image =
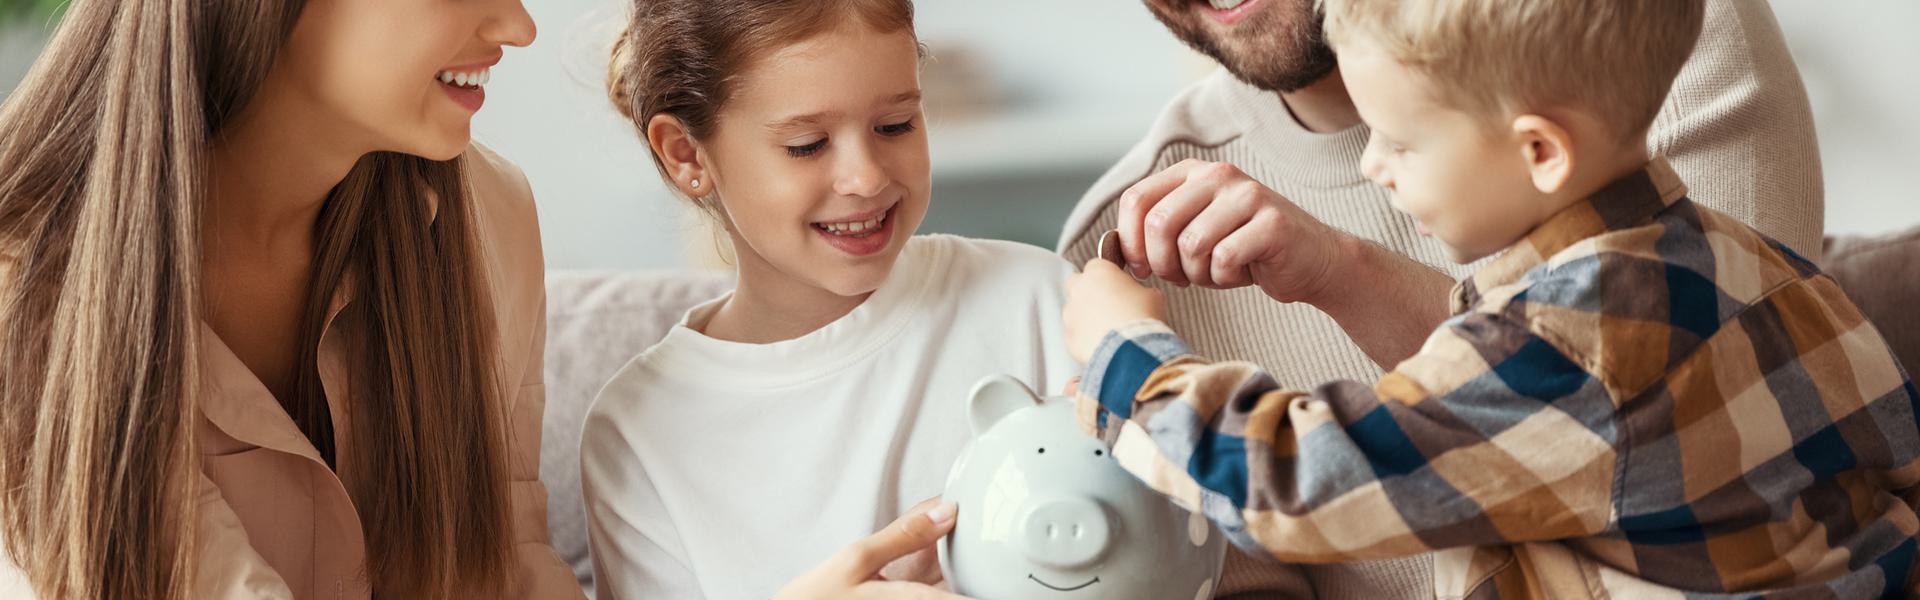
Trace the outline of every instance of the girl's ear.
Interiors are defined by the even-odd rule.
[[[1553,194],[1563,189],[1573,172],[1575,158],[1572,137],[1567,130],[1558,123],[1543,116],[1528,114],[1516,118],[1512,125],[1512,132],[1520,144],[1521,157],[1530,173],[1534,187],[1543,194]]]
[[[708,195],[714,186],[706,171],[697,142],[677,117],[665,114],[656,114],[648,120],[646,128],[647,141],[655,156],[659,158],[674,185],[687,197],[698,198]]]

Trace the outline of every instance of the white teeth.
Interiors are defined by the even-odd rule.
[[[1210,5],[1214,8],[1222,10],[1230,10],[1244,3],[1247,0],[1209,0]]]
[[[854,222],[824,223],[816,224],[820,228],[833,234],[856,234],[878,230],[881,223],[886,220],[885,214],[865,221]]]
[[[468,72],[440,71],[435,77],[439,81],[451,85],[463,87],[472,87],[483,86],[490,82],[490,69],[483,69],[478,71]]]

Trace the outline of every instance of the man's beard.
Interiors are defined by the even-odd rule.
[[[1211,35],[1199,20],[1203,18],[1191,11],[1164,14],[1148,0],[1149,10],[1178,38],[1199,52],[1213,58],[1239,79],[1264,90],[1280,92],[1293,92],[1320,81],[1337,67],[1335,55],[1325,39],[1321,20],[1312,7],[1311,0],[1264,0],[1270,2],[1287,2],[1296,9],[1289,12],[1286,7],[1262,7],[1265,11],[1238,25],[1239,30],[1253,35],[1230,41],[1220,40]]]

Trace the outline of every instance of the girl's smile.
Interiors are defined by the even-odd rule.
[[[869,256],[881,251],[893,244],[895,230],[891,216],[897,203],[886,208],[827,221],[814,222],[810,225],[823,240],[832,247],[855,257]]]

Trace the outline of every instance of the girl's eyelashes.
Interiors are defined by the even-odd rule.
[[[797,158],[803,158],[817,153],[826,145],[827,139],[823,138],[819,140],[808,144],[793,146],[785,146],[787,153],[791,156]]]
[[[889,137],[905,135],[912,132],[917,128],[912,118],[899,123],[883,125],[876,128],[876,132]]]
[[[916,130],[917,126],[913,119],[909,119],[898,123],[881,125],[874,128],[874,132],[887,137],[896,137],[906,135]],[[814,142],[802,145],[792,145],[784,146],[785,151],[793,158],[803,158],[815,155],[823,149],[828,141],[825,137]]]

